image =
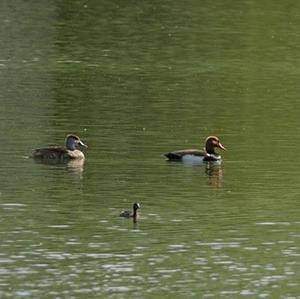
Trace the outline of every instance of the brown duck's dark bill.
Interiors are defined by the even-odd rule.
[[[227,151],[226,150],[226,149],[220,142],[219,145],[218,145],[220,149]]]
[[[89,147],[81,141],[80,140],[79,145],[80,145],[87,148]]]

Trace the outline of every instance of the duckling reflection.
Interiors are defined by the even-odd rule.
[[[223,186],[223,170],[221,165],[213,163],[207,163],[205,170],[206,175],[207,174],[209,181],[209,185],[219,188]]]
[[[133,205],[133,209],[132,211],[128,210],[125,210],[121,212],[119,216],[121,217],[128,218],[132,218],[134,223],[138,222],[137,221],[138,215],[137,211],[140,207],[140,204],[138,203],[134,203]]]

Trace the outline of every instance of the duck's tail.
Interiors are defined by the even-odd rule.
[[[170,161],[177,161],[181,160],[182,157],[176,153],[174,152],[168,152],[170,153],[165,153],[164,156]]]

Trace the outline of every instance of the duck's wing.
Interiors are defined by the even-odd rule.
[[[35,159],[49,159],[61,160],[66,159],[69,157],[68,152],[68,150],[64,148],[54,147],[50,148],[43,148],[35,149],[32,154],[32,157]]]
[[[201,157],[206,156],[206,152],[202,150],[194,149],[185,149],[187,150],[183,150],[175,151],[164,154],[169,160],[180,160],[186,155],[192,155]]]
[[[126,211],[122,211],[119,216],[122,217],[128,218],[132,217],[132,212],[128,210],[124,210]]]

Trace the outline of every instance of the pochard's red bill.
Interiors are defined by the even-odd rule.
[[[219,144],[219,148],[221,148],[221,149],[226,151],[226,149],[220,142]]]

